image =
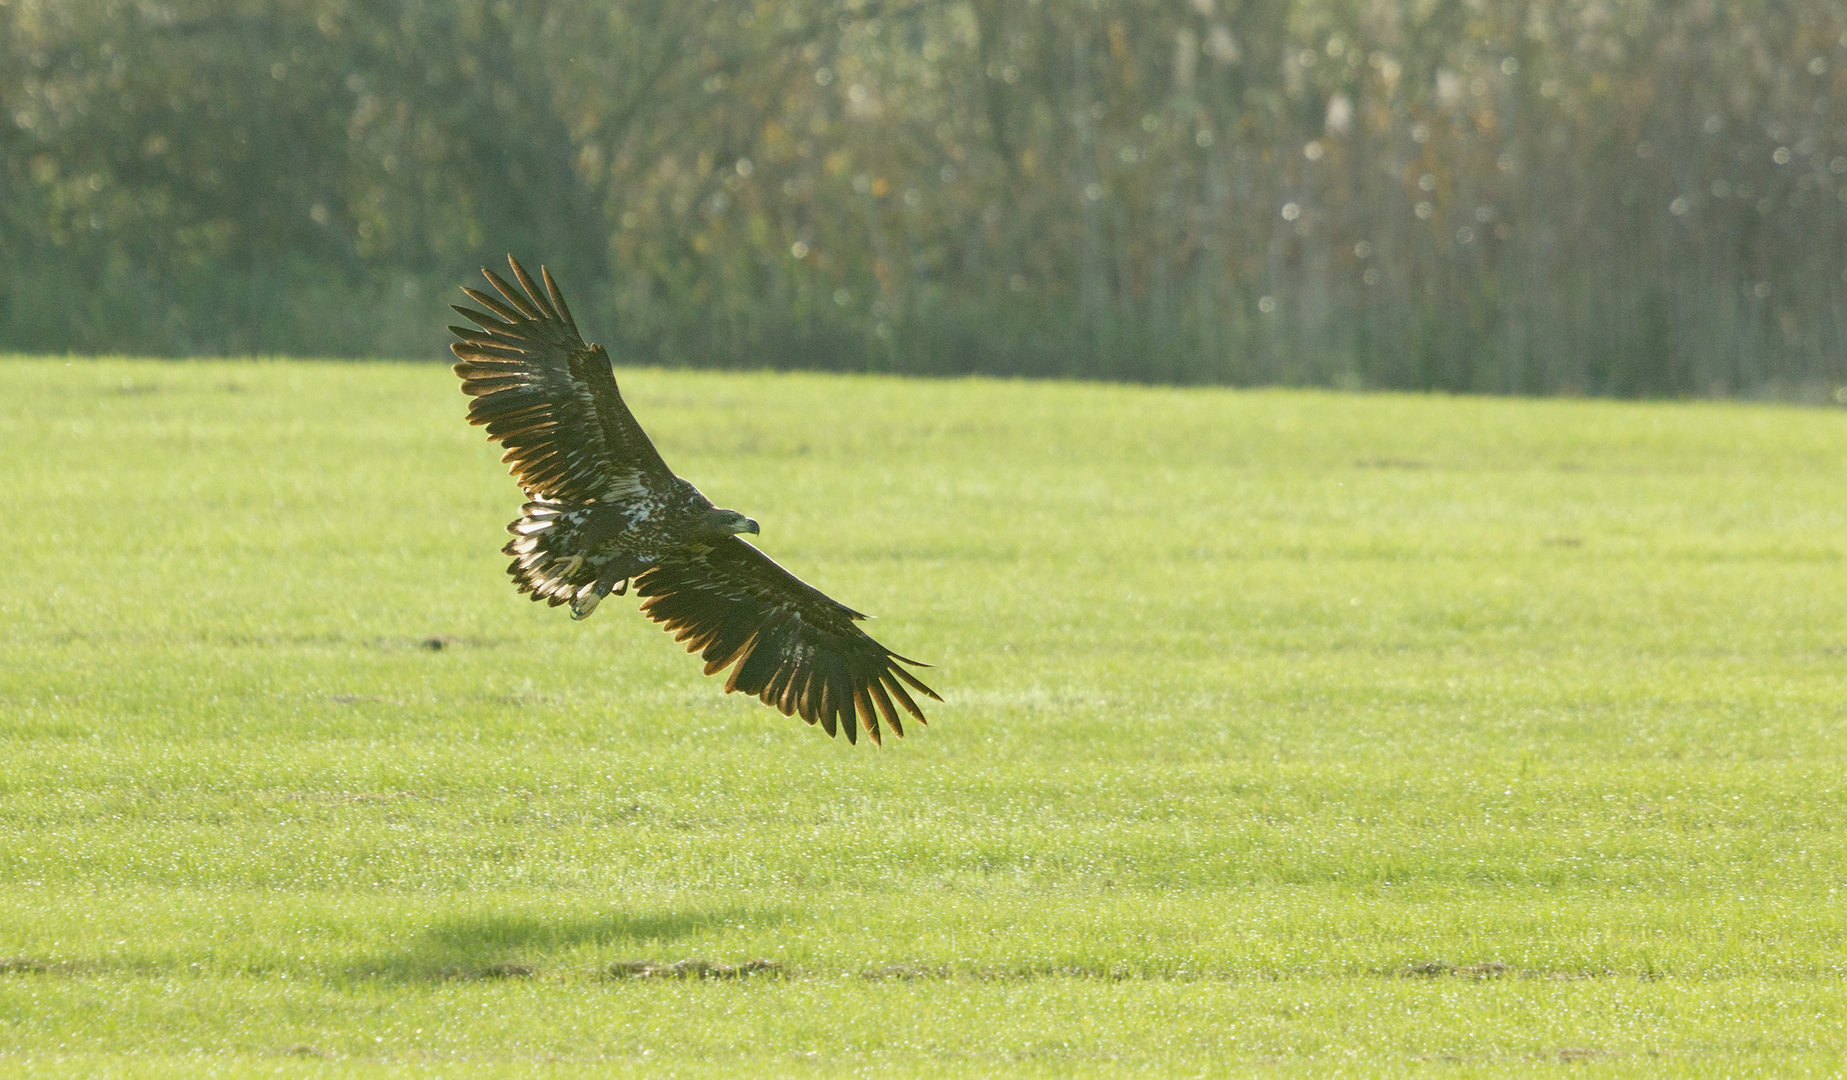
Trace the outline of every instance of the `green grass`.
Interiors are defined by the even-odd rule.
[[[881,749],[850,746],[732,695],[621,599],[583,624],[513,594],[498,551],[518,496],[439,365],[4,361],[0,631],[0,1074],[570,1076],[636,1068],[661,1075],[1398,1075],[1833,1075],[1847,1065],[1847,415],[1733,405],[1530,401],[626,371],[628,399],[676,471],[763,523],[762,547],[813,583],[867,612],[885,644],[938,665],[931,725]],[[764,958],[784,972],[740,981],[610,979],[611,961]]]

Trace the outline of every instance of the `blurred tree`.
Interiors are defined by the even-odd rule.
[[[1847,17],[1827,0],[1510,0],[1408,4],[1355,0],[1032,0],[703,0],[272,0],[0,0],[0,343],[21,349],[436,354],[442,306],[456,282],[510,250],[559,272],[589,323],[632,361],[782,366],[1633,395],[1828,391],[1843,382],[1847,232]]]

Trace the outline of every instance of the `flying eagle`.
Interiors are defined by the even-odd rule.
[[[503,549],[519,591],[557,607],[569,603],[575,620],[588,617],[607,594],[623,595],[632,581],[645,614],[704,658],[707,676],[732,667],[724,689],[756,695],[763,703],[856,741],[858,725],[878,744],[881,716],[895,735],[903,736],[899,708],[923,724],[925,720],[907,687],[938,701],[940,697],[901,665],[928,666],[890,652],[854,624],[862,615],[809,586],[737,535],[760,532],[757,522],[733,510],[717,508],[691,484],[672,473],[622,400],[606,349],[585,343],[555,282],[542,266],[543,292],[518,262],[508,257],[518,289],[488,269],[482,271],[502,299],[468,287],[462,290],[485,310],[454,306],[480,329],[450,326],[462,390],[472,397],[468,419],[506,447],[503,458],[529,500],[507,530],[515,537]]]

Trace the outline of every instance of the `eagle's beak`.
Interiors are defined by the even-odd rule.
[[[760,534],[759,524],[753,519],[746,518],[743,522],[740,532],[746,532],[755,535]]]

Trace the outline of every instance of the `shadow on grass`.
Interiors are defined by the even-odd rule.
[[[783,918],[778,912],[732,907],[708,910],[679,912],[614,912],[598,915],[552,916],[518,913],[494,913],[451,917],[432,923],[402,950],[358,959],[345,969],[349,977],[362,980],[405,981],[524,978],[538,974],[557,954],[584,948],[610,951],[596,960],[598,967],[615,957],[653,948],[669,948],[676,942],[737,926],[760,928],[779,924]]]

